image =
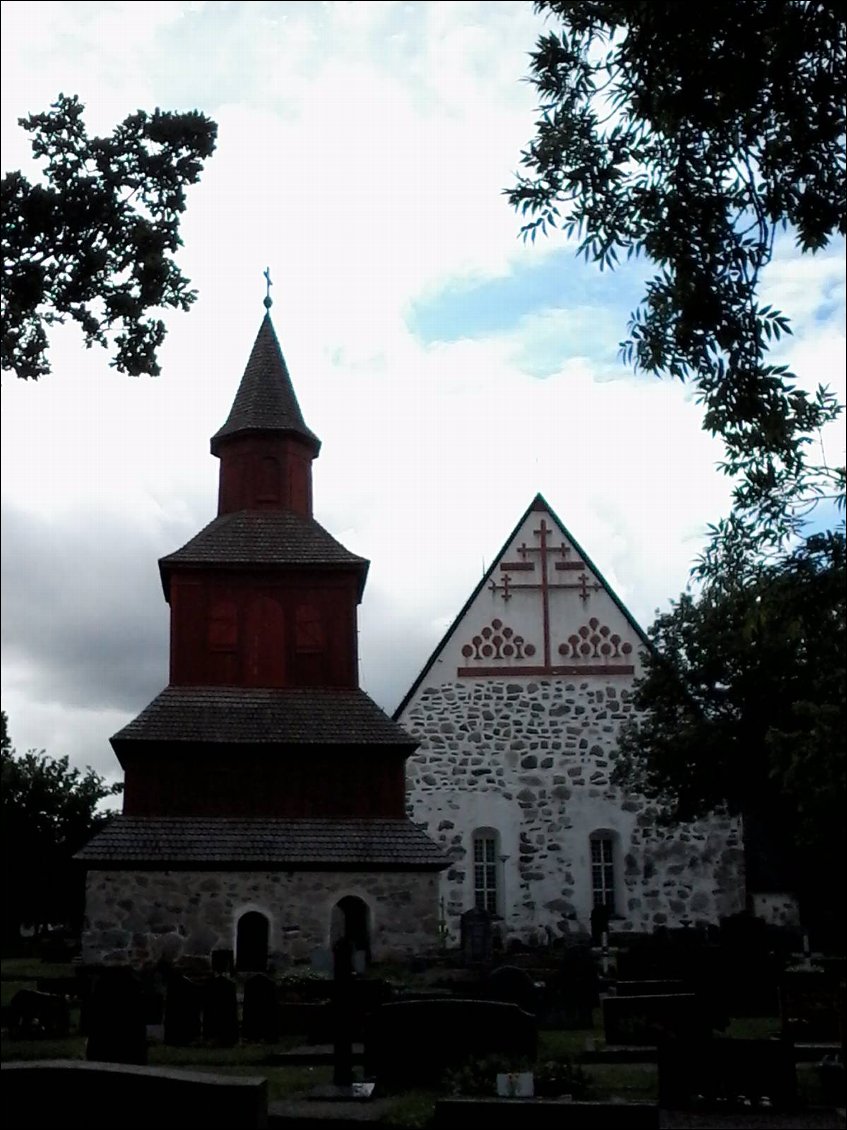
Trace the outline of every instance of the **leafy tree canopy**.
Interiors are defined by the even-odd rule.
[[[72,868],[71,858],[91,836],[108,822],[113,813],[99,810],[102,801],[121,792],[122,784],[110,785],[89,767],[83,771],[70,767],[68,757],[52,758],[43,751],[17,755],[8,734],[7,718],[4,711],[0,716],[0,757],[4,891],[5,908],[4,919],[8,936],[16,937],[21,922],[39,926],[64,921],[78,913],[80,892]]]
[[[769,347],[791,329],[783,312],[760,304],[757,292],[779,228],[791,228],[802,251],[815,252],[847,228],[845,185],[845,12],[841,6],[802,0],[716,0],[703,4],[595,0],[543,0],[534,6],[556,18],[559,27],[539,38],[529,76],[542,98],[535,136],[521,157],[524,170],[507,196],[526,219],[522,232],[532,238],[558,228],[580,237],[580,252],[604,267],[614,267],[621,255],[646,257],[657,269],[629,323],[623,358],[645,372],[692,381],[705,408],[704,427],[724,440],[727,472],[736,476],[734,524],[755,545],[778,545],[799,528],[810,500],[831,493],[843,500],[844,471],[808,465],[806,449],[817,429],[840,411],[832,395],[821,387],[811,397],[796,387],[794,374],[768,360]]]
[[[843,530],[811,536],[779,562],[749,566],[740,581],[734,567],[723,570],[725,584],[709,586],[696,598],[686,594],[655,622],[649,633],[655,652],[645,655],[646,675],[635,691],[635,706],[644,713],[624,731],[613,779],[656,800],[671,820],[698,818],[721,806],[755,820],[758,828],[768,830],[771,850],[782,845],[784,856],[814,861],[803,873],[803,887],[810,892],[816,876],[825,880],[824,900],[844,903],[845,813],[847,806],[847,762],[844,755],[847,694],[847,603],[844,590],[845,540]]]
[[[172,259],[180,244],[179,222],[186,205],[186,187],[198,181],[205,161],[214,150],[217,126],[200,113],[138,112],[126,118],[108,138],[89,137],[83,121],[84,107],[77,98],[61,95],[48,112],[21,119],[20,124],[32,137],[33,154],[44,163],[43,183],[32,183],[19,171],[8,173],[2,179],[2,367],[25,379],[36,379],[49,372],[46,327],[69,318],[80,324],[87,347],[95,343],[114,349],[113,366],[131,375],[158,374],[157,350],[166,336],[163,321],[147,313],[167,306],[186,310],[197,297]]]

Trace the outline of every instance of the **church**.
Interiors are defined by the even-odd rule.
[[[745,909],[744,853],[738,821],[718,818],[670,829],[661,828],[645,799],[624,793],[610,782],[619,730],[633,715],[632,687],[649,641],[602,575],[542,496],[535,496],[393,715],[419,744],[408,761],[408,810],[411,818],[437,842],[451,862],[442,877],[440,900],[443,927],[454,944],[460,939],[461,914],[474,907],[492,914],[504,946],[585,938],[600,921],[614,931],[650,932],[656,928],[712,923]]]
[[[593,928],[635,932],[716,921],[745,908],[745,875],[741,828],[730,818],[662,829],[648,803],[610,783],[618,734],[634,710],[632,691],[649,641],[600,572],[541,495],[533,499],[391,719],[358,686],[357,617],[369,564],[336,541],[312,516],[312,465],[321,443],[304,421],[265,301],[267,309],[226,421],[210,440],[219,463],[218,515],[185,545],[158,561],[164,597],[170,608],[170,670],[168,687],[110,740],[125,776],[123,812],[76,855],[87,871],[83,961],[141,966],[160,961],[214,963],[216,953],[233,956],[238,969],[266,969],[325,956],[344,937],[362,962],[418,956],[460,942],[462,915],[472,909],[489,913],[504,947],[584,939]]]
[[[312,516],[312,465],[321,443],[304,422],[267,308],[227,420],[211,439],[211,452],[219,461],[218,514],[196,537],[158,562],[164,596],[170,607],[170,671],[168,687],[110,740],[124,773],[123,812],[76,855],[87,871],[82,956],[86,963],[143,965],[160,961],[213,963],[216,951],[234,957],[237,968],[259,970],[325,955],[343,936],[361,961],[408,957],[435,947],[438,936],[438,873],[447,863],[442,851],[405,814],[405,763],[417,743],[358,687],[357,614],[369,564],[336,541]]]

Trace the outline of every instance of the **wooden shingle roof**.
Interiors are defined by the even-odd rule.
[[[290,868],[324,870],[440,870],[447,865],[447,859],[423,831],[407,820],[337,819],[304,819],[300,820],[187,817],[138,817],[118,816],[74,857],[90,866],[159,868],[173,866],[220,869],[224,867],[249,869]]]
[[[160,566],[163,570],[172,565],[237,565],[250,565],[354,567],[366,572],[369,564],[367,560],[349,551],[312,518],[288,511],[242,510],[219,515],[181,548],[160,559]]]
[[[170,686],[164,690],[131,722],[112,737],[112,742],[133,741],[322,745],[353,745],[415,747],[418,743],[399,724],[393,721],[359,688],[284,688],[280,689]]]
[[[297,435],[312,447],[315,454],[320,450],[320,441],[305,424],[270,316],[266,314],[260,327],[238,390],[227,420],[210,440],[212,454],[218,454],[221,441],[246,432],[273,432]]]

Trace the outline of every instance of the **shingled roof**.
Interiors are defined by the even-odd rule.
[[[222,440],[244,432],[271,431],[297,435],[309,444],[317,455],[321,442],[305,424],[270,316],[266,313],[259,330],[239,387],[227,420],[210,440],[211,453],[217,455]]]
[[[267,689],[171,686],[162,691],[135,719],[113,736],[112,742],[149,741],[263,744],[402,746],[415,747],[418,743],[398,723],[394,722],[359,688],[293,688]]]
[[[188,817],[156,818],[118,816],[74,857],[91,865],[149,867],[183,866],[220,868],[225,866],[252,869],[276,868],[368,870],[441,870],[449,862],[423,831],[407,820],[296,820]]]
[[[254,566],[354,568],[361,572],[360,591],[363,586],[369,565],[367,560],[349,551],[337,541],[316,520],[288,511],[263,511],[244,510],[220,515],[178,550],[160,559],[159,564],[166,598],[168,594],[168,575],[172,565],[205,567],[217,565],[222,567],[250,565]]]

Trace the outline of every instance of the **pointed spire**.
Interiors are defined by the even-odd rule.
[[[218,455],[221,442],[238,434],[258,432],[275,432],[279,434],[296,435],[312,447],[316,456],[320,448],[320,441],[305,424],[269,313],[264,317],[227,420],[211,439],[211,454]]]

